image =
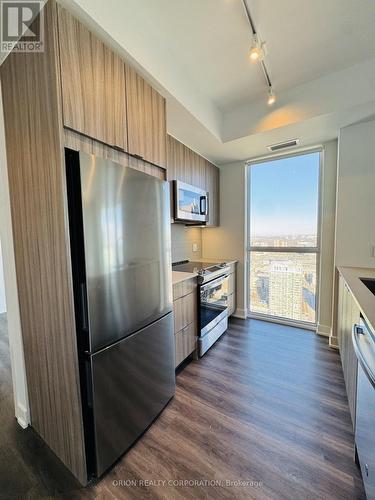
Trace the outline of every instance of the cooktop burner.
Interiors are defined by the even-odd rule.
[[[202,270],[208,268],[212,266],[217,266],[218,264],[219,263],[214,263],[187,261],[183,261],[181,262],[177,262],[172,264],[172,267],[174,271],[197,273]]]

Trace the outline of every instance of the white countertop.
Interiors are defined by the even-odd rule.
[[[174,285],[182,281],[189,280],[187,279],[193,278],[197,276],[197,273],[192,273],[176,271],[172,271],[172,285]]]
[[[369,289],[361,282],[360,278],[366,278],[375,279],[375,269],[365,268],[343,267],[338,267],[338,270],[344,279],[369,326],[375,333],[375,297]]]

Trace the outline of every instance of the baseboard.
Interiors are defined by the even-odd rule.
[[[329,339],[329,346],[332,348],[339,349],[338,338],[339,337],[334,336],[330,336]]]
[[[29,426],[30,422],[30,418],[27,409],[22,406],[23,405],[18,404],[16,408],[16,418],[19,425],[24,429],[25,429]]]
[[[241,319],[247,319],[247,313],[246,309],[237,308],[233,314],[232,317],[238,318]]]
[[[322,336],[329,337],[331,336],[332,332],[332,330],[330,326],[323,325],[319,323],[318,323],[316,331],[317,334]]]

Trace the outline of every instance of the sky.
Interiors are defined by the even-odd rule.
[[[250,236],[286,235],[295,234],[316,234],[317,228],[319,169],[319,152],[307,154],[252,165],[250,169]]]

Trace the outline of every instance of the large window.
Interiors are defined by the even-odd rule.
[[[316,315],[319,250],[319,191],[320,151],[312,152],[255,163],[249,165],[249,270],[249,308],[252,315],[266,316],[294,322],[316,323]]]

